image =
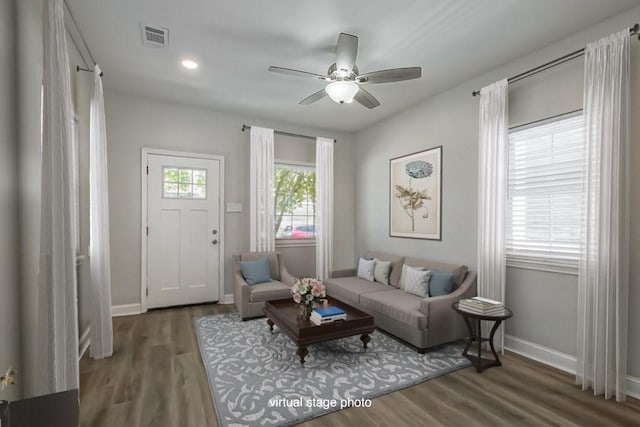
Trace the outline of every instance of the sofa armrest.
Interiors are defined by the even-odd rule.
[[[250,292],[249,286],[243,278],[239,264],[239,256],[235,255],[232,258],[233,276],[234,284],[233,288],[234,300],[235,305],[240,314],[244,318],[248,312],[248,307]]]
[[[332,271],[329,273],[329,277],[332,278],[351,277],[356,276],[356,269],[345,269],[341,270]]]
[[[435,297],[429,297],[421,300],[420,311],[424,314],[428,316],[437,309],[445,308],[453,312],[451,306],[453,303],[462,299],[470,298],[477,295],[476,284],[477,280],[477,276],[475,272],[470,272],[460,286],[456,290],[449,294]]]
[[[429,346],[437,345],[464,338],[467,334],[466,326],[462,317],[452,309],[451,305],[455,302],[459,300],[476,296],[476,272],[470,272],[460,286],[451,294],[435,297],[426,298],[421,301],[420,311],[427,316],[428,327],[429,331]]]
[[[288,270],[285,265],[282,255],[281,254],[279,256],[280,260],[280,264],[279,268],[280,270],[281,280],[280,281],[286,285],[291,287],[294,285],[296,278],[288,272]]]

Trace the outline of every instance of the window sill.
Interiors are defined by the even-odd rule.
[[[276,239],[275,244],[276,248],[302,247],[316,247],[316,239]]]
[[[506,260],[506,266],[508,267],[541,271],[578,276],[578,260],[565,260],[553,258],[526,256],[507,255]]]

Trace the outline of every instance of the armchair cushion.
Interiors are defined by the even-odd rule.
[[[291,298],[291,288],[280,281],[269,281],[271,282],[261,283],[250,286],[250,290],[249,301],[253,303],[258,302],[263,302],[280,299]]]
[[[242,271],[242,275],[248,285],[255,285],[260,283],[269,282],[272,280],[270,275],[269,268],[268,260],[266,257],[255,261],[240,261],[240,266]]]

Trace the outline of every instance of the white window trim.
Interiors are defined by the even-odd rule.
[[[577,276],[579,267],[577,260],[565,260],[551,257],[539,256],[528,256],[512,254],[506,254],[506,266],[509,268],[515,268],[542,271]]]
[[[316,247],[316,238],[305,238],[293,239],[285,238],[275,239],[275,246],[280,248],[299,247]]]

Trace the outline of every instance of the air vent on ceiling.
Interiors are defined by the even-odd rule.
[[[160,47],[164,47],[168,46],[169,38],[168,39],[169,33],[168,29],[156,26],[151,26],[142,24],[141,26],[142,28],[143,44],[153,46]]]

